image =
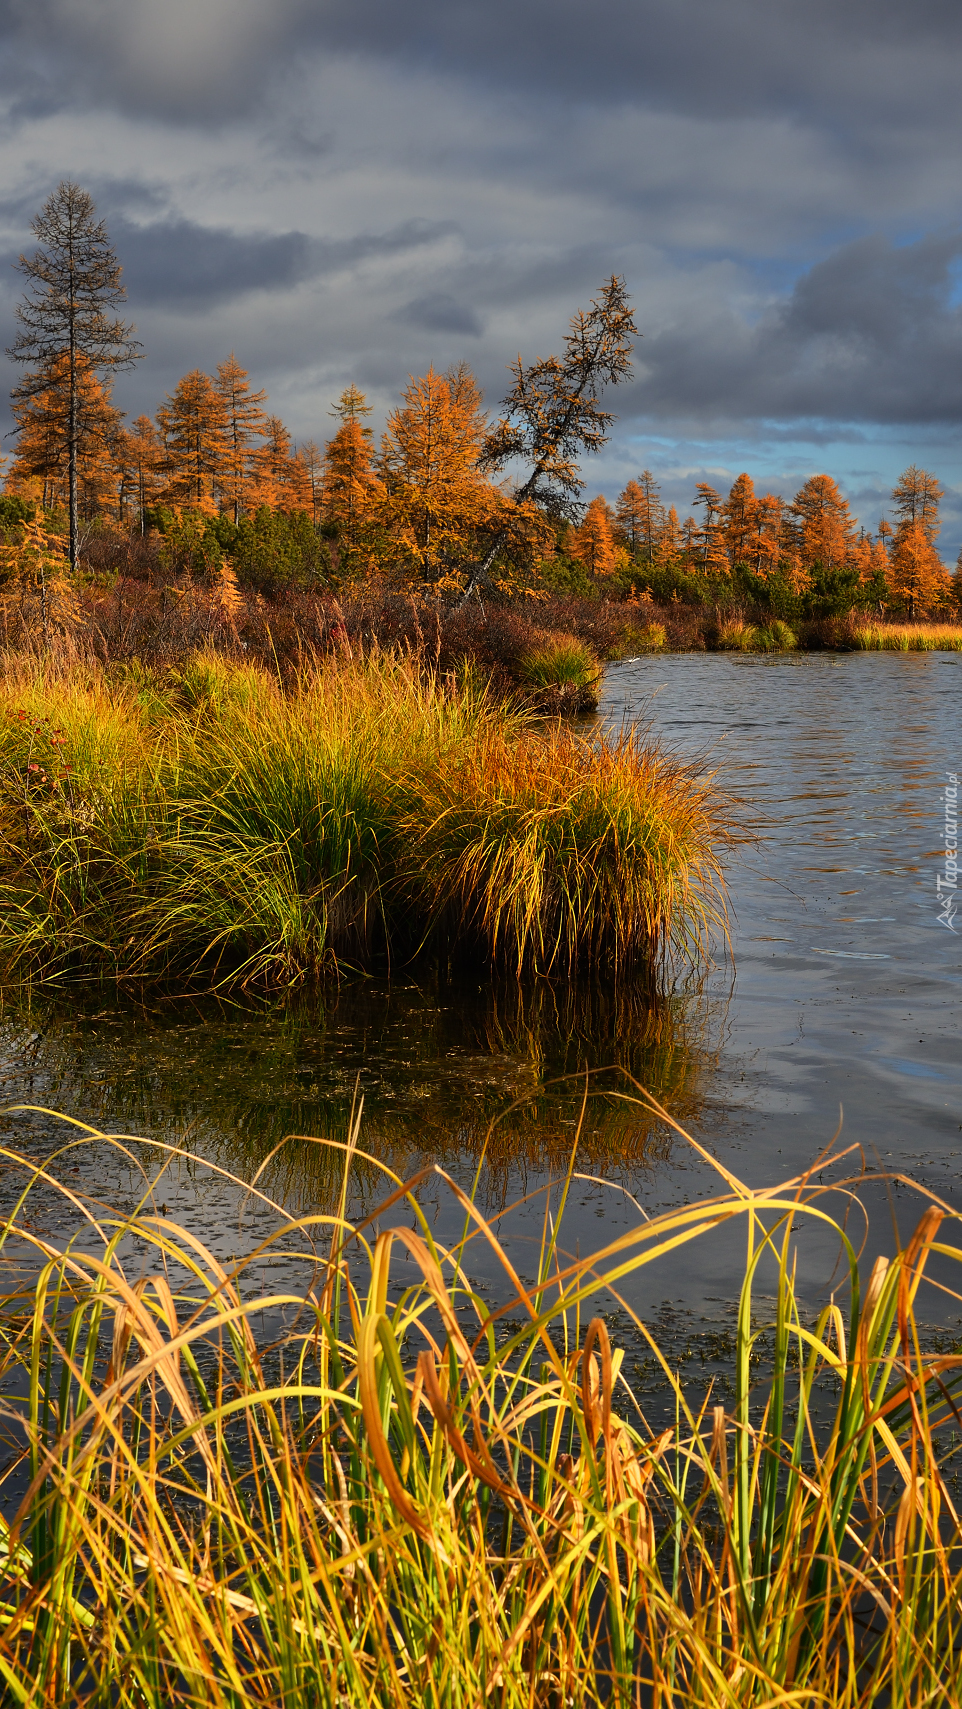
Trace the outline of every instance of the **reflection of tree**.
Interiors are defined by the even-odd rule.
[[[578,1158],[585,1167],[641,1166],[668,1157],[671,1141],[665,1127],[609,1094],[627,1090],[626,1074],[652,1092],[683,1125],[697,1115],[717,1050],[722,1016],[699,991],[656,999],[625,987],[554,985],[390,985],[368,981],[343,986],[336,996],[252,1009],[180,1002],[150,1014],[116,1009],[85,1013],[75,1005],[44,1003],[7,1011],[4,1056],[14,1064],[3,1094],[61,1109],[100,1125],[163,1138],[187,1136],[189,1146],[249,1178],[279,1145],[261,1184],[296,1208],[322,1207],[339,1183],[341,1152],[303,1136],[345,1142],[355,1086],[365,1099],[360,1146],[403,1176],[435,1160],[462,1176],[472,1173],[486,1140],[484,1198],[500,1199],[513,1181],[565,1166],[588,1080],[590,1095]],[[354,1187],[365,1201],[383,1196],[383,1175],[358,1159]]]

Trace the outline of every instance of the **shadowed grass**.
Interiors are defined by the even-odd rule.
[[[654,971],[670,953],[699,954],[711,930],[724,927],[719,850],[732,838],[726,810],[708,782],[637,740],[606,747],[496,702],[468,676],[439,683],[402,661],[380,657],[350,666],[329,663],[287,693],[265,672],[204,653],[162,678],[132,671],[116,685],[77,670],[62,676],[24,668],[0,689],[0,959],[9,974],[283,984],[435,945],[535,969],[562,968],[603,956],[613,969]]]
[[[346,1217],[349,1167],[360,1154],[356,1127],[345,1148],[341,1203],[331,1215],[290,1220],[275,1206],[277,1232],[229,1269],[156,1208],[149,1182],[139,1208],[119,1217],[63,1188],[85,1233],[59,1245],[32,1226],[36,1165],[7,1153],[25,1188],[2,1239],[29,1256],[37,1281],[9,1289],[1,1314],[9,1445],[0,1614],[0,1668],[11,1703],[131,1706],[262,1705],[596,1706],[918,1705],[953,1701],[962,1623],[959,1534],[937,1434],[957,1419],[960,1355],[925,1351],[915,1311],[928,1259],[957,1264],[962,1253],[939,1235],[946,1210],[930,1200],[907,1247],[863,1277],[850,1238],[836,1227],[846,1284],[814,1320],[795,1298],[793,1227],[810,1221],[832,1228],[825,1189],[806,1176],[753,1192],[723,1170],[718,1197],[643,1220],[586,1260],[564,1253],[564,1205],[575,1161],[547,1204],[535,1279],[525,1287],[493,1230],[440,1170],[393,1183],[377,1217],[354,1229]],[[635,1403],[594,1301],[658,1258],[735,1224],[747,1240],[731,1408],[688,1401],[664,1359],[665,1386],[676,1388],[674,1422],[652,1431]],[[465,1233],[452,1250],[438,1244],[416,1194],[427,1176],[460,1203]],[[267,1296],[252,1282],[263,1255],[283,1248],[302,1250],[305,1282]],[[500,1266],[504,1304],[493,1311],[469,1283],[476,1243]],[[45,1169],[52,1182],[97,1134],[76,1125]],[[761,1394],[750,1378],[763,1335],[773,1351]],[[270,1347],[254,1327],[285,1323]],[[131,1159],[143,1142],[113,1141]],[[835,1396],[814,1413],[827,1378]]]

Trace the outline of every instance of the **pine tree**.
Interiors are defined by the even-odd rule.
[[[133,326],[109,315],[125,297],[120,266],[109,243],[105,224],[96,220],[93,199],[71,180],[62,181],[31,225],[41,246],[32,257],[20,256],[16,268],[28,281],[25,298],[14,310],[21,329],[7,354],[30,368],[12,395],[21,406],[51,391],[51,375],[64,375],[55,392],[63,408],[58,431],[66,446],[70,568],[75,572],[78,558],[78,472],[83,444],[82,386],[86,376],[108,375],[138,359],[139,346],[133,335]]]
[[[226,469],[229,454],[226,407],[223,398],[208,375],[196,369],[185,375],[158,411],[157,418],[163,440],[166,481],[164,497],[172,505],[213,513],[217,510],[216,498]]]
[[[514,383],[500,406],[505,413],[484,441],[480,467],[494,473],[519,460],[528,465],[528,477],[516,488],[513,501],[520,506],[535,506],[553,519],[574,521],[580,512],[579,496],[584,486],[575,464],[578,455],[600,451],[614,416],[601,407],[600,399],[605,387],[623,382],[632,374],[632,339],[638,334],[623,279],[612,274],[587,312],[578,310],[571,320],[562,358],[551,356],[524,368],[520,356],[512,366]],[[506,518],[503,532],[496,534],[483,560],[474,567],[461,598],[463,604],[484,582],[511,526]]]
[[[215,386],[224,407],[223,431],[225,446],[218,482],[220,503],[232,516],[234,523],[238,523],[242,512],[247,506],[254,442],[266,432],[266,414],[261,408],[267,397],[266,390],[251,391],[248,372],[241,367],[232,351],[224,362],[218,364]]]

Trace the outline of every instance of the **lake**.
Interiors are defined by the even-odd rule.
[[[371,1156],[354,1174],[354,1212],[373,1209],[384,1190],[379,1161],[403,1175],[436,1161],[468,1185],[480,1163],[480,1193],[520,1262],[541,1231],[542,1201],[508,1209],[564,1166],[589,1085],[575,1190],[565,1225],[569,1246],[589,1250],[646,1212],[718,1189],[712,1169],[663,1123],[609,1095],[627,1089],[626,1073],[648,1088],[707,1151],[751,1184],[773,1183],[814,1162],[843,1122],[841,1142],[859,1147],[867,1165],[907,1173],[956,1206],[962,1202],[962,912],[953,932],[938,918],[946,778],[962,761],[962,657],[955,654],[689,655],[630,660],[607,668],[599,720],[647,722],[666,745],[714,770],[758,840],[738,848],[729,865],[732,946],[658,1002],[597,983],[580,988],[494,986],[481,968],[475,977],[345,981],[338,990],[283,1005],[149,999],[145,1006],[72,996],[7,1005],[0,1030],[0,1101],[45,1104],[98,1126],[177,1144],[190,1154],[167,1167],[155,1197],[227,1259],[255,1245],[268,1221],[224,1175],[210,1175],[200,1158],[246,1179],[264,1165],[261,1183],[298,1213],[331,1205],[339,1162],[307,1136],[346,1137],[353,1101],[364,1098],[360,1145]],[[740,1237],[717,1235],[633,1283],[631,1301],[646,1311],[711,1322],[728,1314],[743,1263]],[[130,1205],[141,1190],[134,1166],[86,1140],[63,1164],[67,1179],[107,1201]],[[866,1184],[873,1245],[892,1248],[894,1222],[905,1235],[920,1211],[908,1188]],[[802,1284],[815,1304],[830,1284],[837,1249],[815,1231],[802,1239]],[[2,1116],[3,1143],[44,1151],[56,1132],[46,1116]],[[443,1237],[457,1227],[447,1190],[436,1176],[421,1188]],[[479,1254],[475,1275],[492,1287],[496,1270]],[[156,1170],[161,1153],[136,1147],[137,1158]],[[16,1178],[7,1170],[1,1188],[8,1204]],[[951,1299],[941,1309],[952,1323],[962,1316]]]

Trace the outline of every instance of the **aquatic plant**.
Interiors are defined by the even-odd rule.
[[[846,1227],[831,1223],[830,1192],[812,1173],[755,1191],[722,1169],[718,1196],[643,1219],[585,1258],[565,1251],[564,1216],[578,1148],[546,1201],[533,1278],[524,1283],[497,1234],[454,1181],[433,1168],[404,1183],[389,1177],[378,1213],[353,1227],[347,1214],[351,1166],[362,1154],[357,1123],[344,1145],[341,1194],[328,1213],[290,1219],[251,1182],[245,1193],[274,1229],[227,1268],[156,1203],[176,1150],[73,1125],[44,1163],[6,1151],[24,1185],[0,1238],[19,1258],[0,1308],[7,1455],[0,1563],[0,1670],[12,1704],[238,1709],[256,1705],[577,1706],[831,1704],[841,1709],[953,1701],[962,1622],[960,1551],[946,1436],[958,1419],[960,1353],[926,1346],[916,1308],[928,1258],[939,1255],[939,1286],[962,1253],[940,1233],[947,1209],[930,1199],[908,1244],[863,1276]],[[672,1416],[650,1426],[599,1308],[643,1268],[717,1232],[742,1230],[747,1258],[737,1314],[731,1406],[686,1391],[644,1321],[632,1312],[636,1334],[661,1364]],[[69,1184],[92,1141],[109,1144],[135,1169],[162,1154],[161,1174],[126,1213],[114,1213]],[[795,1227],[809,1221],[835,1231],[846,1285],[814,1316],[795,1293]],[[426,1182],[449,1193],[464,1219],[461,1239],[444,1248],[417,1198]],[[37,1229],[32,1201],[55,1192],[78,1230],[59,1241]],[[266,1294],[256,1280],[264,1259],[282,1253],[304,1280]],[[469,1280],[476,1251],[497,1262],[500,1298],[490,1305]],[[842,1154],[817,1161],[845,1199],[858,1189]]]
[[[432,948],[544,971],[603,959],[609,970],[654,974],[671,955],[698,956],[713,931],[725,931],[720,853],[732,836],[730,815],[710,780],[636,735],[606,745],[498,701],[470,673],[426,674],[417,661],[380,655],[354,662],[328,660],[286,689],[267,672],[206,651],[168,674],[133,671],[114,683],[86,667],[59,672],[23,664],[0,689],[0,961],[10,978],[75,977],[280,984]],[[29,768],[43,760],[43,789]],[[57,726],[58,747],[43,733]]]

